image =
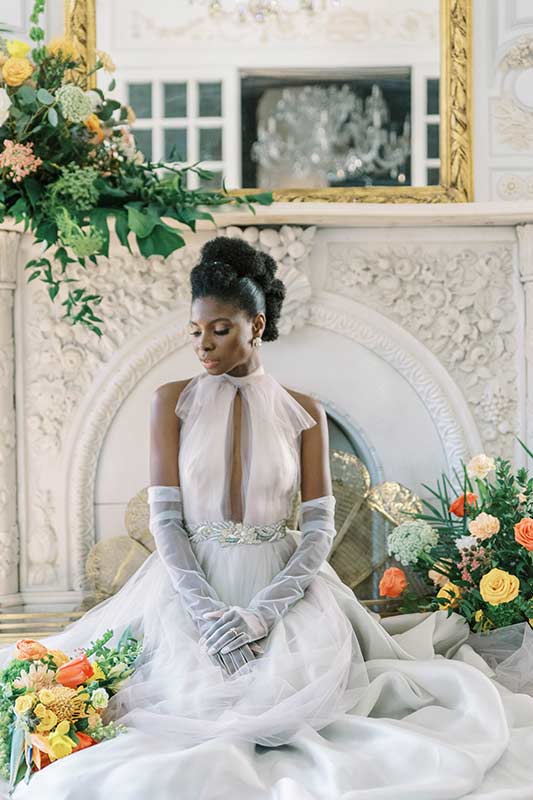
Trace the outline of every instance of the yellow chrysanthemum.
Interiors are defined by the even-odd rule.
[[[49,42],[46,46],[46,49],[50,55],[61,58],[63,60],[76,60],[80,59],[80,53],[78,48],[75,43],[65,37],[56,37]]]
[[[14,708],[17,715],[21,715],[25,713],[31,709],[36,698],[35,694],[30,693],[19,696],[16,700]]]
[[[106,676],[100,666],[97,662],[91,662],[91,666],[93,667],[93,679],[100,680],[105,680]]]
[[[30,45],[22,41],[18,40],[8,40],[6,43],[6,47],[8,52],[11,57],[16,58],[25,58],[27,54],[30,50]]]

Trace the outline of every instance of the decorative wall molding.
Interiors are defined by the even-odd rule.
[[[507,245],[455,245],[393,246],[376,242],[369,246],[335,242],[328,245],[329,270],[325,288],[369,305],[400,324],[433,352],[455,379],[468,401],[484,442],[493,452],[512,458],[514,428],[517,418],[517,381],[515,328],[516,316],[512,279],[512,247]]]
[[[516,201],[520,200],[533,201],[533,170],[526,170],[523,172],[514,172],[506,171],[499,175],[494,169],[494,176],[496,184],[496,193],[499,198],[503,200],[507,200]]]
[[[497,132],[501,143],[509,146],[510,150],[517,152],[530,151],[533,147],[533,113],[522,108],[512,96],[504,96],[495,101],[492,107]]]

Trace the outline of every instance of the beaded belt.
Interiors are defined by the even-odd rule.
[[[263,525],[255,525],[227,520],[203,522],[192,526],[185,525],[192,543],[196,543],[215,538],[223,545],[236,544],[236,543],[255,544],[282,539],[287,535],[287,518],[274,523]]]

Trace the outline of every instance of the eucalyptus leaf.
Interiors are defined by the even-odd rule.
[[[48,111],[48,119],[50,123],[53,127],[56,127],[58,123],[58,116],[57,112],[55,108],[51,107]]]
[[[37,92],[36,96],[38,101],[44,105],[52,105],[54,101],[54,97],[49,91],[44,88],[40,88]]]

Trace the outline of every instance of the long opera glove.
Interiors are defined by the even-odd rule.
[[[272,580],[270,584],[260,590],[252,599],[247,608],[234,605],[222,614],[218,611],[208,612],[206,618],[218,618],[210,630],[206,638],[208,653],[219,652],[228,653],[248,642],[252,642],[267,636],[274,625],[302,597],[320,568],[329,555],[336,532],[334,521],[335,495],[329,494],[300,503],[300,519],[301,541],[283,569]]]
[[[183,510],[181,486],[150,486],[147,491],[150,510],[149,528],[154,538],[158,553],[166,569],[173,587],[179,595],[183,605],[195,624],[200,634],[204,634],[211,628],[212,620],[205,615],[212,611],[225,612],[229,607],[222,602],[208,580],[192,548],[188,534],[183,524]],[[250,646],[246,645],[229,655],[230,659],[225,655],[217,654],[216,663],[223,666],[230,673],[237,671],[243,664],[254,659],[255,656]]]

